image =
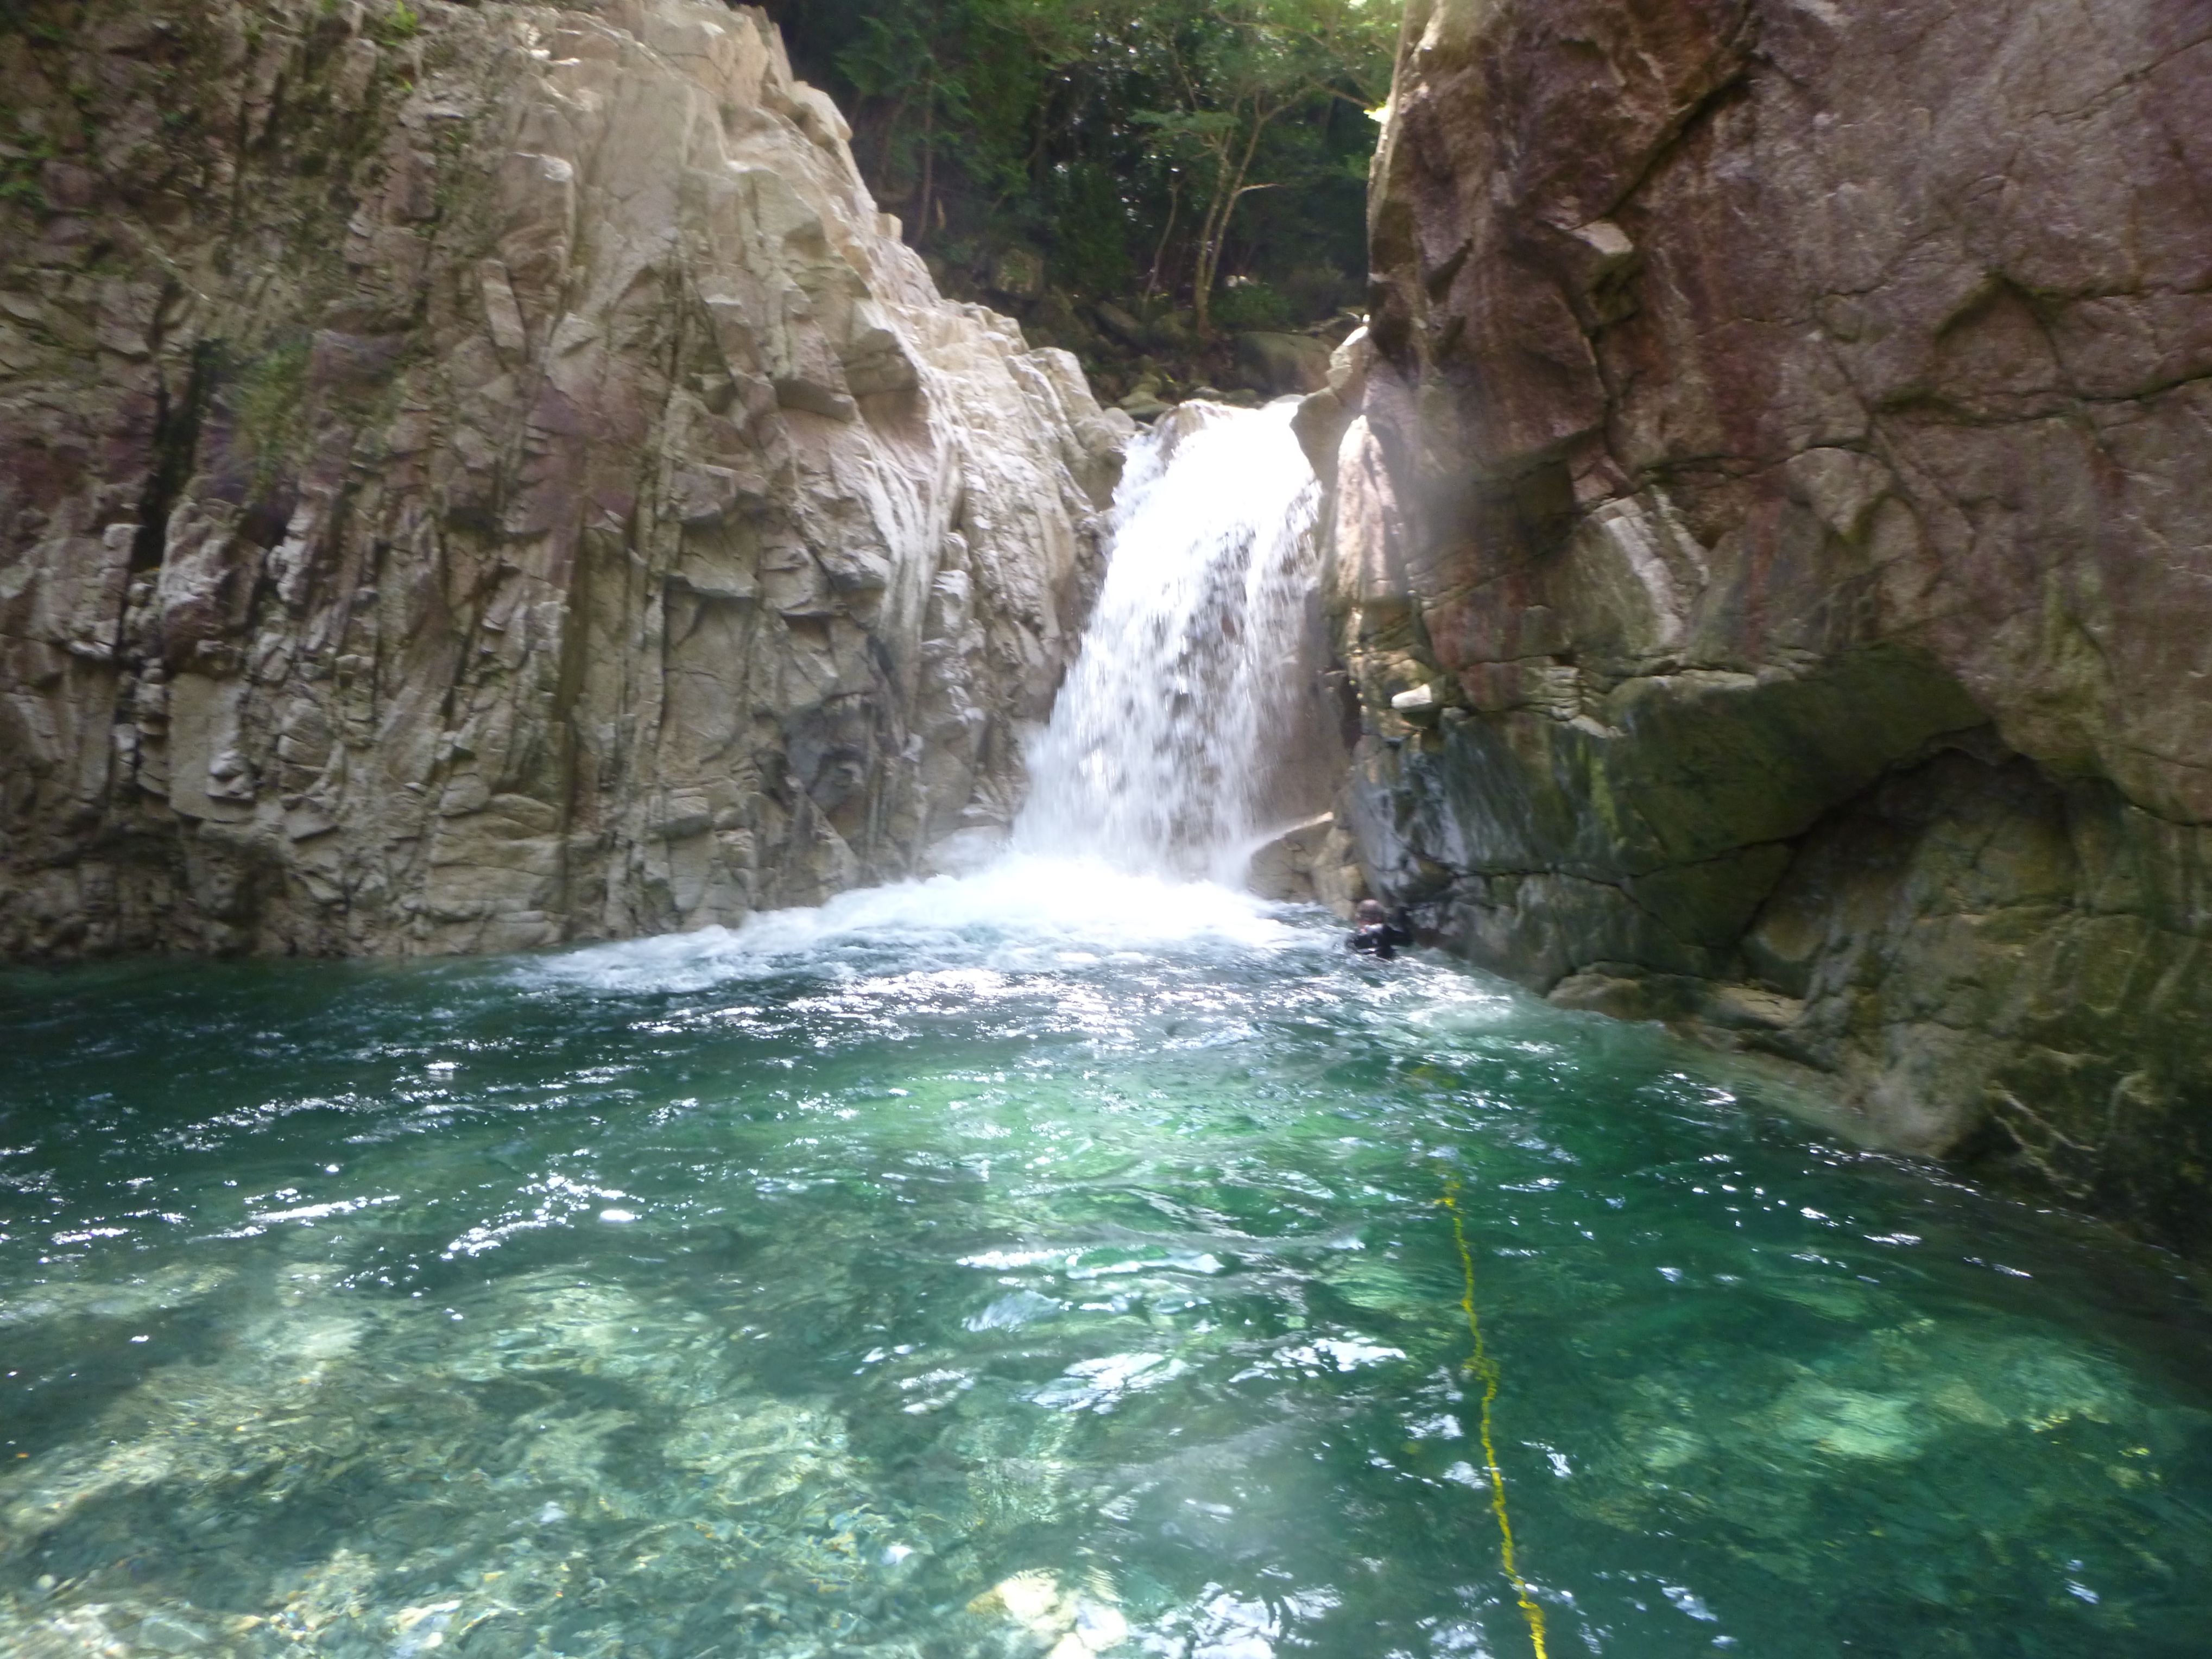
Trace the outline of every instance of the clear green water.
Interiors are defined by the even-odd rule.
[[[1502,1374],[1495,1436],[1511,1525],[1555,1655],[2202,1655],[2212,1651],[2212,1328],[2183,1280],[2081,1228],[1823,1139],[1657,1034],[1563,1013],[1438,962],[1351,963],[1316,917],[1035,869],[931,892],[868,896],[755,930],[538,958],[427,965],[135,965],[0,978],[0,1653],[649,1656],[1528,1655],[1532,1638],[1504,1575],[1467,1375],[1461,1267],[1439,1194],[1460,1181],[1485,1333]]]

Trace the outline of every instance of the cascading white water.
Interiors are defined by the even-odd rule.
[[[1030,796],[1013,830],[1017,851],[1098,858],[1128,872],[1237,880],[1252,845],[1273,829],[1269,797],[1293,723],[1282,717],[1314,578],[1320,486],[1289,424],[1296,405],[1286,401],[1253,412],[1205,404],[1185,404],[1133,445],[1115,504],[1109,562],[1096,611],[1046,729],[1030,750]]]

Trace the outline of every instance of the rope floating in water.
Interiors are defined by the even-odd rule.
[[[1455,1240],[1462,1268],[1464,1287],[1462,1304],[1473,1342],[1473,1352],[1462,1368],[1474,1374],[1482,1385],[1480,1409],[1480,1439],[1487,1469],[1492,1501],[1501,1538],[1500,1556],[1503,1572],[1514,1587],[1519,1606],[1528,1624],[1535,1659],[1548,1659],[1544,1613],[1529,1584],[1519,1573],[1503,1476],[1499,1468],[1492,1437],[1492,1406],[1500,1387],[1500,1368],[1487,1352],[1476,1308],[1474,1263],[1458,1202],[1459,1181],[1453,1179],[1438,1203],[1449,1212]]]

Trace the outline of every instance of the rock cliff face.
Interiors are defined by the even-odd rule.
[[[1880,1139],[1923,1152],[1981,1154],[2185,1243],[2212,1240],[2212,11],[2196,0],[1941,6],[1910,0],[1415,0],[1370,208],[1377,276],[1370,340],[1320,402],[1356,415],[1328,454],[1338,477],[1334,606],[1368,712],[1352,803],[1366,862],[1474,957],[1574,1004],[1674,1022],[1827,1073]]]
[[[1103,417],[1066,354],[1029,350],[1005,319],[944,301],[858,180],[835,107],[793,77],[760,15],[671,0],[548,7],[313,0],[33,2],[0,21],[0,956],[150,947],[313,951],[495,950],[719,921],[915,870],[942,837],[1006,818],[1019,786],[1015,725],[1045,714],[1088,590],[1127,418]]]

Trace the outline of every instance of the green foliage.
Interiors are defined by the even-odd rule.
[[[1265,282],[1251,281],[1226,288],[1212,302],[1212,317],[1218,325],[1231,330],[1280,330],[1289,327],[1294,320],[1291,306],[1284,294]]]
[[[70,45],[71,39],[69,30],[58,22],[30,15],[31,9],[19,0],[0,0],[0,37],[10,33],[20,33],[35,44],[54,48],[64,48]]]
[[[1097,295],[1122,293],[1133,285],[1137,273],[1129,247],[1133,219],[1118,179],[1102,164],[1086,161],[1066,164],[1057,172],[1053,181],[1049,234],[1054,261],[1059,267],[1063,286]]]
[[[1363,181],[1376,131],[1364,112],[1385,96],[1402,0],[783,0],[773,8],[803,72],[829,85],[854,121],[856,152],[879,199],[904,219],[912,240],[939,257],[1024,241],[1045,252],[1054,284],[1089,294],[1188,294],[1203,319],[1222,276],[1235,272],[1275,278],[1319,262],[1352,274],[1364,271]]]
[[[421,32],[422,22],[421,15],[404,0],[395,0],[392,10],[370,26],[370,33],[380,43],[390,46],[400,44],[413,38]]]
[[[253,458],[257,484],[264,484],[283,469],[300,439],[295,420],[304,396],[310,358],[308,341],[297,337],[274,346],[243,366],[227,398],[244,450]]]
[[[44,210],[48,205],[43,179],[43,164],[56,154],[55,145],[42,137],[17,133],[18,143],[10,146],[16,153],[0,156],[0,201]]]

